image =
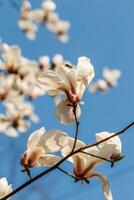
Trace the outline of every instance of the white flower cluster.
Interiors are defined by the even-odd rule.
[[[28,139],[26,152],[22,155],[21,162],[22,166],[24,167],[24,171],[28,171],[30,168],[42,166],[52,166],[59,162],[62,158],[68,155],[72,150],[74,143],[74,138],[68,136],[66,133],[59,130],[53,130],[46,132],[44,128],[41,128],[36,131],[30,135]],[[100,145],[85,149],[84,152],[79,152],[68,158],[68,160],[73,164],[74,168],[74,175],[78,180],[82,180],[89,179],[93,177],[97,177],[101,180],[103,188],[105,198],[108,200],[113,200],[112,195],[107,178],[103,174],[92,171],[96,166],[100,166],[106,162],[104,159],[108,159],[112,161],[115,161],[120,158],[121,154],[121,143],[120,138],[117,136],[100,144]],[[115,133],[104,132],[96,133],[96,138],[97,142],[106,138],[110,136]],[[75,150],[87,146],[84,142],[77,140],[76,147],[75,145]],[[57,156],[53,154],[55,152],[60,152],[62,156]],[[90,155],[95,155],[93,156]]]
[[[20,48],[17,46],[10,46],[6,44],[1,44],[0,48],[1,52],[0,56],[1,60],[0,65],[0,101],[3,102],[6,107],[6,114],[4,115],[0,115],[0,132],[4,132],[8,135],[13,136],[13,137],[18,135],[16,131],[17,130],[22,132],[26,131],[29,123],[25,123],[23,122],[27,120],[31,120],[31,116],[35,116],[33,113],[33,106],[29,103],[26,102],[26,99],[31,99],[35,98],[44,94],[44,93],[40,87],[36,84],[35,78],[38,72],[38,63],[32,60],[30,60],[22,56]]]
[[[41,8],[33,10],[32,11],[32,7],[29,1],[28,0],[24,0],[22,3],[20,20],[19,18],[18,24],[20,28],[26,35],[30,40],[34,40],[36,36],[36,32],[37,32],[40,25],[45,24],[45,25],[49,31],[50,31],[62,42],[67,42],[68,40],[68,30],[70,27],[70,23],[67,21],[61,20],[55,10],[56,10],[56,4],[51,0],[44,0],[41,6]]]
[[[21,53],[19,48],[15,46],[2,45],[2,52],[1,56],[2,60],[0,64],[1,74],[2,90],[6,89],[1,96],[1,101],[3,101],[6,108],[6,114],[0,114],[0,132],[4,132],[9,136],[16,137],[19,132],[25,132],[29,126],[29,121],[37,122],[38,118],[33,112],[33,108],[31,104],[24,101],[25,96],[32,98],[39,96],[43,94],[41,88],[50,95],[55,97],[56,96],[60,97],[60,101],[56,104],[56,115],[59,121],[64,124],[76,123],[76,132],[78,129],[78,120],[81,114],[81,107],[83,94],[95,75],[94,68],[90,61],[90,59],[86,57],[79,57],[78,62],[76,67],[70,63],[65,61],[61,55],[56,55],[51,59],[47,56],[39,57],[39,63],[29,60],[21,56]],[[90,178],[97,177],[101,181],[104,194],[106,200],[113,200],[112,193],[107,178],[101,173],[95,172],[93,168],[104,164],[107,162],[113,163],[121,159],[122,144],[119,137],[106,131],[101,132],[96,134],[96,144],[87,146],[84,142],[77,139],[78,131],[75,136],[75,139],[71,137],[66,133],[60,130],[56,129],[46,132],[44,126],[31,134],[27,143],[27,150],[22,155],[20,162],[23,167],[23,171],[27,173],[31,179],[30,169],[35,167],[46,166],[53,166],[57,164],[55,168],[64,161],[67,160],[73,164],[74,172],[73,178],[77,181],[84,181],[88,183]],[[112,72],[105,68],[103,75],[108,85],[115,86],[119,75],[116,70],[112,71]],[[5,178],[0,180],[0,198],[13,191],[10,184],[9,187]],[[34,87],[38,88],[39,93],[33,96],[23,88],[28,88],[30,84]],[[23,87],[23,82],[24,80],[25,87]],[[34,94],[34,89],[31,93]],[[38,86],[34,83],[37,82]]]
[[[114,87],[117,86],[118,82],[118,78],[119,79],[121,75],[121,71],[117,69],[114,69],[112,70],[108,68],[104,68],[103,71],[103,79],[100,79],[96,81],[97,82],[91,84],[89,87],[89,91],[92,93],[99,92],[97,91],[102,92],[103,92],[107,91],[110,87]]]

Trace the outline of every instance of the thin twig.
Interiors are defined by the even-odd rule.
[[[77,178],[63,169],[59,167],[56,168],[58,169],[65,174],[71,177],[76,181],[79,180]]]
[[[134,121],[132,122],[126,127],[112,135],[104,139],[99,141],[100,142],[96,142],[92,144],[86,145],[85,147],[81,147],[80,149],[81,151],[85,149],[90,148],[94,146],[96,146],[108,140],[109,140],[114,137],[124,133],[124,132],[134,125]]]
[[[72,153],[75,149],[78,137],[78,134],[79,122],[77,118],[76,112],[77,106],[77,104],[74,104],[73,107],[73,113],[75,118],[76,128],[75,134],[75,138],[72,150]]]
[[[78,149],[73,152],[70,153],[62,159],[57,163],[48,169],[46,170],[34,177],[30,180],[26,182],[22,185],[4,197],[0,199],[1,200],[6,200],[15,194],[22,190],[29,185],[43,176],[54,170],[70,157],[75,154],[80,152],[85,149],[95,146],[104,142],[114,137],[123,133],[127,130],[134,125],[134,121],[131,123],[126,127],[120,131],[117,132],[111,136],[104,139],[98,142],[88,145],[87,145],[84,147]]]
[[[84,152],[86,151],[82,151],[80,152],[88,155],[89,155],[93,157],[99,158],[100,159],[111,163],[112,166],[114,162],[115,161],[110,160],[100,156],[92,154],[93,153]]]

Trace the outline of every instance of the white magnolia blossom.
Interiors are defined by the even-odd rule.
[[[17,105],[17,102],[16,104],[7,102],[5,103],[6,109],[6,113],[5,115],[3,114],[0,115],[0,132],[5,134],[11,137],[16,137],[18,136],[18,132],[22,132],[22,133],[26,132],[30,125],[30,121],[37,122],[38,122],[38,118],[33,112],[34,108],[30,103],[26,103],[22,101],[19,100]]]
[[[41,86],[49,95],[54,96],[58,95],[63,93],[66,94],[66,98],[64,99],[57,105],[56,110],[56,115],[60,122],[65,124],[70,123],[74,123],[75,119],[73,112],[73,107],[69,105],[72,105],[77,104],[76,112],[77,116],[77,118],[79,118],[81,113],[79,104],[82,98],[84,92],[88,84],[90,83],[94,76],[94,69],[91,63],[89,58],[85,57],[79,57],[78,61],[77,68],[73,68],[72,66],[68,65],[63,66],[59,66],[56,71],[48,70],[47,70],[43,73],[42,73],[37,77],[37,81]]]
[[[59,130],[53,130],[46,132],[44,128],[45,127],[43,127],[32,133],[28,139],[27,145],[27,149],[25,153],[23,154],[21,159],[21,163],[24,167],[26,170],[33,167],[46,166],[50,166],[55,164],[62,159],[61,158],[61,157],[51,154],[54,152],[57,152],[61,150],[67,143],[67,138],[65,133]]]
[[[121,71],[117,69],[114,69],[112,70],[108,68],[104,68],[103,72],[103,76],[106,81],[109,85],[113,87],[117,85],[117,82],[121,75]]]
[[[41,8],[32,10],[31,3],[26,0],[24,0],[22,3],[20,20],[19,18],[18,24],[20,28],[26,35],[30,40],[34,40],[36,36],[36,33],[38,30],[39,25],[44,23],[49,31],[50,31],[55,34],[56,37],[62,42],[67,42],[68,40],[68,30],[70,27],[70,23],[67,21],[61,20],[55,10],[56,10],[56,4],[51,0],[44,0],[41,6]]]
[[[103,92],[107,91],[108,89],[108,85],[106,81],[102,79],[97,80],[94,84],[93,82],[89,87],[89,91],[92,93],[94,93],[98,91]]]
[[[112,195],[107,178],[102,174],[97,172],[94,172],[93,169],[97,166],[104,164],[106,161],[102,158],[107,159],[113,161],[114,161],[120,157],[121,151],[121,142],[118,136],[116,136],[116,137],[109,140],[103,143],[102,143],[98,146],[91,147],[84,150],[83,151],[87,153],[82,153],[82,152],[74,154],[73,156],[68,159],[74,166],[74,173],[77,179],[82,180],[90,178],[95,177],[99,178],[101,180],[103,189],[104,195],[107,200],[113,200]],[[74,143],[74,139],[70,137],[68,137],[68,144],[63,148],[61,150],[62,155],[65,156],[69,154],[72,150]],[[102,132],[97,134],[96,135],[97,142],[113,134],[106,132]],[[85,146],[87,145],[84,142],[77,140],[76,147],[75,145],[75,150],[76,150]],[[93,157],[96,156],[98,157]]]
[[[44,92],[37,86],[35,82],[35,78],[38,73],[39,69],[38,68],[38,63],[32,60],[30,60],[22,56],[21,51],[21,50],[18,46],[12,45],[14,46],[10,46],[6,44],[2,44],[1,47],[1,51],[2,51],[1,55],[2,61],[0,64],[0,68],[2,72],[3,76],[3,80],[2,80],[6,86],[6,93],[8,97],[8,93],[12,90],[16,91],[21,94],[25,95],[31,98],[35,98],[44,94]],[[5,85],[4,87],[3,85],[4,89],[3,93],[5,93]]]
[[[119,79],[121,75],[121,71],[117,69],[114,69],[112,70],[108,68],[104,68],[103,71],[103,78],[105,79],[100,79],[93,83],[89,86],[89,91],[92,93],[99,92],[97,91],[102,92],[103,92],[107,91],[110,87],[114,87],[117,86],[118,82],[118,78]]]
[[[0,178],[0,199],[4,197],[10,193],[11,191],[12,193],[12,188],[10,184],[9,186],[7,180],[4,176],[3,178]]]

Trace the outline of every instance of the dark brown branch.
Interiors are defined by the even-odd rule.
[[[73,152],[72,152],[66,156],[53,166],[48,169],[44,171],[38,175],[34,177],[30,180],[26,182],[22,185],[4,197],[0,199],[1,200],[6,200],[10,197],[22,190],[26,187],[40,178],[45,175],[54,170],[59,166],[71,156],[75,154],[80,152],[85,149],[98,145],[114,137],[123,133],[127,130],[134,125],[134,121],[131,123],[126,127],[120,131],[117,132],[111,136],[104,139],[98,142],[88,145],[87,145],[84,147],[78,149]]]
[[[75,134],[75,138],[72,150],[72,153],[75,149],[78,137],[78,134],[79,122],[77,118],[76,112],[77,106],[77,104],[74,104],[73,107],[73,112],[75,119],[76,129]]]
[[[65,174],[71,177],[76,181],[78,181],[78,179],[74,176],[63,169],[59,167],[56,168],[58,169]]]
[[[114,162],[115,161],[110,160],[100,156],[92,154],[93,153],[84,152],[86,151],[82,151],[80,152],[88,155],[89,155],[93,157],[99,158],[100,159],[111,163],[112,166]]]
[[[132,122],[126,127],[112,135],[102,140],[101,140],[98,142],[91,144],[87,145],[84,147],[80,148],[81,151],[85,149],[90,148],[94,146],[96,146],[108,140],[109,140],[114,137],[124,133],[124,132],[134,125],[134,121]]]

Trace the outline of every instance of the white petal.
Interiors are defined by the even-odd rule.
[[[111,190],[109,186],[108,180],[103,174],[99,173],[94,173],[90,176],[92,177],[96,176],[96,177],[100,178],[100,181],[101,179],[103,189],[104,195],[106,199],[107,200],[113,200],[112,194]]]
[[[7,180],[4,176],[3,178],[0,178],[0,200],[2,198],[11,192],[12,192],[12,188],[10,184],[9,186]]]
[[[62,76],[64,75],[62,73],[61,75],[51,70],[46,70],[44,74],[43,72],[40,76],[37,77],[37,83],[50,95],[57,95],[62,92],[66,92],[64,91],[67,90],[69,86],[67,84],[64,80]]]
[[[117,136],[114,137],[100,144],[100,146],[102,146],[106,144],[109,144],[110,143],[115,145],[115,149],[119,152],[117,153],[121,153],[122,147],[121,141],[119,137]],[[97,142],[98,142],[114,134],[115,133],[111,133],[104,131],[96,134],[96,138]]]
[[[11,127],[7,129],[5,133],[7,136],[12,137],[18,137],[18,133],[16,129],[12,127]]]
[[[27,146],[28,149],[31,149],[37,146],[39,141],[41,137],[45,132],[45,128],[43,127],[39,129],[32,133],[28,139]]]
[[[71,137],[67,137],[68,142],[66,146],[65,147],[61,149],[61,153],[63,157],[67,156],[72,150],[74,145],[74,141],[75,139]],[[85,146],[85,143],[79,140],[78,139],[75,147],[75,151],[77,149]],[[83,158],[85,154],[77,153],[79,154],[75,154],[73,157],[75,157],[75,155],[83,156]],[[70,158],[67,159],[71,162],[73,162],[73,160],[71,156]]]
[[[75,116],[74,118],[73,107],[71,106],[67,106],[71,103],[66,99],[63,100],[57,105],[56,110],[56,115],[58,119],[62,124],[67,124],[76,122],[75,121]],[[76,113],[77,117],[77,119],[79,118],[81,114],[81,110],[79,105],[77,105]]]
[[[77,68],[78,72],[78,75],[79,79],[82,79],[85,85],[88,85],[94,77],[95,73],[94,75],[94,68],[91,63],[89,58],[85,57],[79,57],[78,60]]]
[[[110,159],[113,154],[115,150],[115,144],[111,143],[107,144],[106,144],[102,146],[99,150],[98,155],[99,156],[106,159]],[[103,160],[101,160],[101,163],[106,162]]]
[[[41,157],[40,158],[38,161],[37,165],[40,166],[53,166],[54,165],[61,160],[61,158],[57,156],[53,155],[48,155],[50,154],[46,155],[48,154],[45,155]]]
[[[39,143],[38,141],[38,146],[43,146],[45,151],[48,152],[54,152],[58,151],[66,145],[68,141],[67,138],[68,136],[63,132],[59,130],[52,130],[50,131],[49,131],[42,135],[42,138],[41,136]]]

